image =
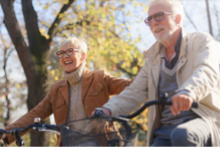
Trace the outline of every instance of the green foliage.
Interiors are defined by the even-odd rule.
[[[135,39],[131,38],[130,27],[129,22],[125,21],[124,17],[128,18],[132,16],[132,12],[125,9],[125,6],[128,5],[137,7],[140,3],[136,1],[131,1],[129,2],[125,0],[118,1],[114,0],[109,1],[99,0],[84,0],[86,1],[77,0],[72,4],[72,8],[68,9],[66,12],[59,14],[60,9],[63,5],[68,3],[68,0],[53,0],[51,1],[35,1],[34,4],[36,6],[39,22],[39,32],[47,39],[51,38],[48,34],[48,28],[52,25],[51,23],[56,16],[63,19],[60,24],[56,23],[55,26],[58,26],[57,32],[57,36],[53,38],[50,49],[50,55],[46,64],[48,71],[48,82],[49,86],[62,77],[63,69],[59,63],[59,59],[54,55],[57,49],[57,44],[63,39],[74,36],[85,39],[88,45],[87,67],[91,69],[104,69],[116,76],[126,76],[130,78],[136,75],[139,69],[143,64],[143,55],[135,45],[140,41],[140,37]],[[26,146],[30,146],[30,141],[29,134],[24,135],[24,141],[26,142]],[[56,137],[51,136],[51,146],[55,146]],[[20,84],[15,86],[20,93],[24,87]],[[40,61],[42,57],[35,56],[33,61]],[[46,17],[47,12],[52,12],[50,17]],[[24,28],[21,33],[26,34],[26,30]],[[41,71],[42,67],[38,67],[38,71]],[[2,115],[1,108],[0,106],[0,115]],[[20,96],[16,92],[14,95]],[[41,61],[44,67],[44,61]],[[36,54],[39,51],[35,50]],[[42,73],[43,76],[46,73]],[[23,94],[25,98],[27,97]]]
[[[127,17],[132,14],[132,12],[124,10],[125,4],[127,4],[127,1],[121,1],[119,3],[112,1],[106,1],[101,4],[101,1],[90,0],[79,4],[74,2],[74,11],[69,11],[64,14],[60,14],[59,17],[63,17],[63,22],[60,28],[60,36],[64,38],[74,36],[81,38],[85,38],[89,48],[87,58],[87,67],[94,69],[104,69],[117,76],[121,76],[122,72],[130,78],[136,75],[139,69],[143,64],[143,56],[141,52],[137,49],[136,45],[140,40],[140,38],[132,39],[129,30],[129,23],[122,21],[115,21],[122,18],[116,16],[121,13]],[[140,3],[134,2],[135,6],[136,6]],[[130,1],[130,5],[134,4]]]

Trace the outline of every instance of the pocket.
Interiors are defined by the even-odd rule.
[[[97,96],[101,91],[103,87],[104,86],[100,83],[96,84],[95,85],[90,87],[90,89],[88,93],[88,96]]]

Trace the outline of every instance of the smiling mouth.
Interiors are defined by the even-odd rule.
[[[68,61],[63,63],[65,63],[65,65],[69,65],[73,63],[73,61]]]
[[[163,28],[158,28],[160,29],[157,29],[153,32],[157,33],[163,30]]]

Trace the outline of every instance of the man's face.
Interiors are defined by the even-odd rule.
[[[74,47],[71,43],[66,45],[65,45],[60,48],[59,51],[66,51],[72,48],[72,53],[70,52],[67,53],[70,55],[67,55],[66,52],[62,58],[60,58],[60,62],[62,66],[67,73],[70,73],[76,70],[83,62],[86,56],[85,54],[78,51],[74,51]]]
[[[152,23],[150,27],[151,30],[156,39],[160,42],[165,42],[169,41],[172,37],[173,33],[178,30],[177,24],[172,14],[171,8],[170,8],[168,3],[164,2],[156,2],[150,7],[148,12],[148,16],[150,16],[159,12],[167,12],[164,15],[165,19],[159,22],[155,21],[154,17],[153,19],[152,17]]]

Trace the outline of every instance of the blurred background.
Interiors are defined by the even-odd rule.
[[[63,69],[62,69],[58,59],[55,55],[58,45],[62,39],[75,36],[79,38],[84,38],[88,44],[87,67],[92,70],[103,69],[115,76],[131,79],[138,73],[138,70],[144,65],[143,51],[148,49],[156,40],[151,33],[149,27],[145,25],[143,21],[147,17],[148,5],[148,0],[0,0],[0,97],[0,129],[13,122],[35,106],[44,98],[49,89],[50,85],[62,78]],[[218,41],[220,41],[220,0],[182,0],[185,13],[183,24],[187,31],[192,32],[197,31],[208,32]],[[56,141],[55,135],[48,133],[32,132],[24,136],[26,146],[54,146]],[[147,110],[134,120],[142,124],[147,132]],[[140,145],[145,145],[144,137],[146,132],[143,132],[139,140]],[[54,124],[53,115],[45,122]]]

